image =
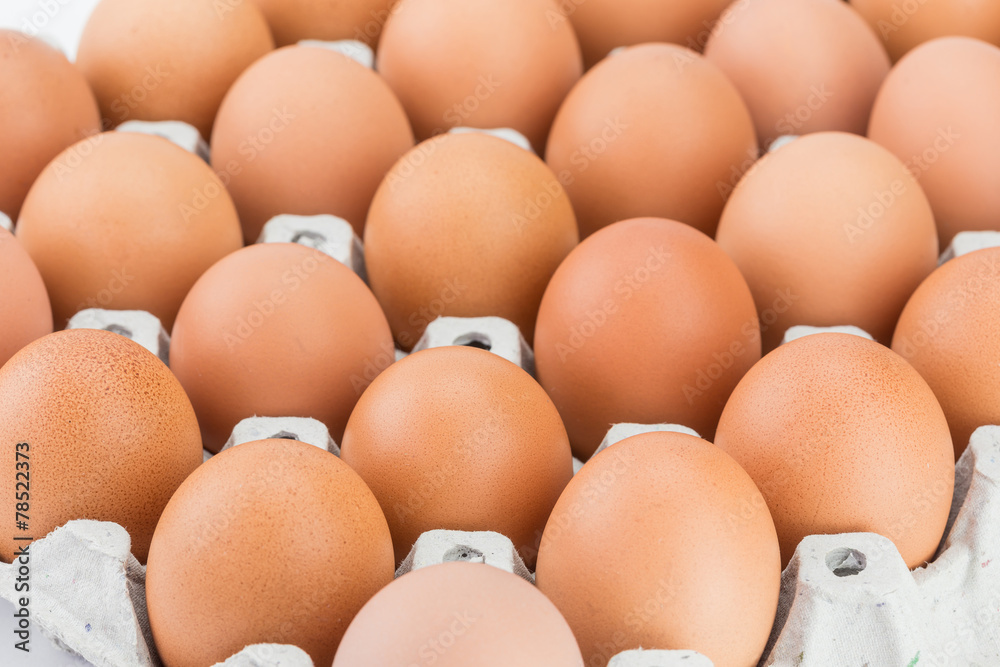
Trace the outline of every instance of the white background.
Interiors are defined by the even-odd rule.
[[[36,35],[57,46],[73,61],[82,31],[87,19],[99,0],[0,0],[0,28],[14,29],[32,35]]]

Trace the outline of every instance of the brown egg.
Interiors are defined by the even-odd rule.
[[[380,589],[394,578],[390,534],[376,500],[360,478],[335,456],[316,447],[292,440],[264,440],[239,445],[209,460],[185,481],[171,498],[153,536],[146,579],[149,619],[158,652],[169,667],[198,667],[222,662],[248,645],[263,643],[295,645],[307,652],[317,666],[331,664],[339,642],[355,614]]]
[[[0,126],[0,144],[3,148],[3,158],[0,164],[0,211],[16,219],[29,188],[44,167],[64,149],[89,135],[100,132],[100,117],[95,99],[83,76],[69,62],[63,54],[42,41],[14,31],[0,30],[0,106],[3,122]]]
[[[640,216],[655,216],[679,220],[713,235],[724,204],[734,185],[757,158],[758,152],[752,120],[736,89],[719,69],[694,52],[676,45],[648,44],[632,47],[608,59],[587,73],[566,99],[554,122],[545,158],[569,194],[577,215],[582,238],[615,221]]]
[[[538,309],[545,287],[558,265],[579,241],[572,206],[557,178],[538,157],[504,140],[478,133],[442,136],[422,143],[401,159],[391,170],[375,195],[365,228],[365,257],[370,285],[386,313],[399,346],[410,350],[428,324],[438,316],[501,316],[516,323],[528,341],[532,338]]]
[[[398,158],[413,146],[413,137],[404,111],[385,82],[375,73],[346,56],[324,48],[290,46],[280,49],[255,63],[232,87],[221,106],[212,141],[212,164],[234,197],[248,244],[256,241],[264,224],[276,214],[331,214],[347,219],[361,235],[370,201],[384,175]]]
[[[545,529],[538,558],[537,585],[564,614],[578,641],[587,665],[604,665],[617,652],[632,649],[694,649],[709,657],[716,667],[751,667],[760,659],[775,617],[780,586],[780,555],[775,528],[759,490],[735,461],[710,443],[683,433],[657,432],[630,437],[601,452],[581,469],[561,496]]]
[[[583,667],[583,662],[571,630],[553,604],[533,586],[520,577],[485,564],[449,562],[410,572],[376,594],[362,609],[348,628],[334,661],[334,667],[391,667],[424,664],[440,667],[501,667],[536,665],[550,667]]]
[[[555,407],[531,376],[510,362],[490,352],[462,346],[435,348],[415,353],[389,368],[371,384],[352,413],[342,440],[342,458],[368,483],[383,509],[392,532],[397,563],[405,557],[420,534],[433,529],[498,532],[509,538],[532,568],[541,531],[558,496],[573,475],[572,458],[567,435]]]
[[[808,535],[859,532],[876,532],[892,540],[909,568],[919,567],[932,558],[943,535],[952,500],[954,480],[954,453],[946,419],[930,387],[904,359],[877,343],[850,334],[824,333],[804,337],[778,348],[750,370],[734,391],[720,421],[714,444],[734,457],[757,483],[771,512],[780,540],[783,564],[787,564],[801,539]]]
[[[77,63],[96,94],[107,129],[129,120],[179,120],[195,126],[206,140],[210,137],[215,116],[226,92],[244,69],[275,47],[264,16],[253,2],[210,0],[101,0],[88,21],[80,41]]]
[[[42,278],[30,257],[13,235],[0,227],[0,287],[3,291],[0,304],[0,368],[19,350],[32,341],[53,331],[51,306]]]
[[[576,456],[585,461],[599,445],[611,424],[621,422],[683,424],[710,438],[729,394],[746,371],[760,358],[760,331],[750,291],[733,262],[707,236],[679,222],[649,218],[624,221],[610,226],[586,240],[568,256],[553,277],[542,301],[534,343],[538,378],[560,411]]]
[[[950,427],[956,458],[966,449],[972,432],[980,426],[1000,424],[1000,340],[996,333],[1000,328],[1000,248],[987,248],[948,261],[928,277],[913,294],[902,313],[892,341],[892,348],[911,363],[931,387],[940,403]]]
[[[1000,171],[1000,126],[996,121],[1000,114],[1000,48],[971,38],[956,37],[937,39],[920,46],[895,66],[879,92],[871,118],[869,137],[899,157],[921,184],[934,211],[941,247],[946,247],[957,232],[975,230],[1000,230],[1000,192],[994,175]]]
[[[312,417],[324,423],[339,443],[352,408],[372,379],[395,359],[390,331],[378,304],[361,279],[343,265],[322,252],[296,244],[269,243],[246,247],[218,262],[199,279],[183,303],[172,333],[171,367],[187,391],[199,416],[205,448],[217,453],[240,420],[254,415]]]
[[[373,46],[377,44],[382,28],[398,0],[254,0],[266,17],[278,46],[291,45],[301,40],[314,39],[331,41],[349,39],[361,41]]]
[[[972,37],[1000,45],[1000,5],[994,0],[911,0],[907,3],[896,0],[850,0],[853,7],[867,20],[882,39],[893,61],[897,61],[910,50],[922,43],[938,37],[958,35]]]
[[[27,536],[38,540],[70,520],[85,519],[116,522],[127,530],[131,538],[131,552],[145,564],[155,526],[166,504],[183,480],[202,462],[202,450],[194,411],[178,381],[157,357],[125,337],[107,331],[80,329],[47,335],[22,349],[0,371],[0,443],[11,468],[10,483],[0,486],[0,501],[11,509],[11,530],[0,536],[0,558],[9,563],[18,547],[28,544],[14,539]],[[27,530],[15,532],[13,511],[18,502],[26,502]],[[25,464],[17,466],[27,484],[15,490],[14,473],[15,461]],[[29,500],[14,495],[27,489]]]
[[[888,345],[897,318],[911,293],[936,266],[938,251],[933,215],[923,191],[899,160],[875,143],[848,133],[815,133],[798,139],[763,158],[736,188],[723,213],[717,235],[718,244],[733,258],[749,284],[759,311],[765,353],[778,345],[788,327],[801,324],[817,326],[856,325]]]
[[[703,49],[720,14],[729,4],[730,0],[685,0],[677,2],[664,2],[660,0],[571,0],[559,3],[562,14],[568,16],[579,38],[586,67],[591,67],[606,56],[615,48],[649,42],[672,42],[699,51]]]
[[[377,67],[405,107],[419,141],[452,127],[512,128],[524,134],[539,153],[544,150],[546,138],[560,103],[583,73],[579,45],[571,26],[561,18],[556,0],[401,0],[386,23],[377,54]]]
[[[889,59],[881,43],[861,17],[843,2],[827,0],[754,0],[734,3],[722,16],[705,50],[705,57],[723,71],[739,90],[752,115],[760,143],[765,148],[781,135],[799,135],[828,129],[865,135],[876,94],[890,67]]]
[[[110,132],[97,135],[68,148],[47,166],[30,191],[17,224],[16,235],[36,264],[49,291],[56,328],[62,328],[77,311],[93,307],[146,310],[159,317],[168,331],[187,292],[201,274],[217,260],[241,246],[239,223],[233,203],[218,178],[200,158],[157,136]]]

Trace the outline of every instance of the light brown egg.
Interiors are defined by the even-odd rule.
[[[561,17],[556,0],[400,0],[384,28],[377,55],[377,67],[405,107],[419,141],[455,126],[486,128],[513,128],[525,135],[540,154],[559,105],[582,73],[581,51],[572,27]]]
[[[720,421],[714,444],[735,458],[756,482],[772,514],[781,546],[783,566],[787,564],[800,541],[807,535],[873,531],[892,540],[909,568],[919,567],[934,556],[943,534],[952,501],[954,481],[954,453],[946,419],[930,387],[904,359],[878,343],[850,334],[822,333],[801,338],[778,348],[750,370],[734,391]]]
[[[869,140],[848,133],[815,133],[798,139],[763,158],[736,188],[723,213],[716,241],[737,264],[750,286],[759,312],[765,353],[778,345],[788,327],[801,324],[817,326],[856,325],[888,345],[896,320],[911,293],[936,266],[938,251],[933,214],[920,186],[896,157]]]
[[[196,416],[179,382],[156,356],[125,337],[106,331],[81,329],[50,334],[25,347],[0,369],[0,441],[4,457],[11,463],[11,482],[0,489],[0,501],[13,511],[17,502],[27,502],[28,529],[24,532],[12,530],[0,537],[0,558],[9,563],[16,549],[27,543],[14,541],[15,535],[40,539],[72,519],[112,521],[126,528],[131,538],[131,552],[145,564],[153,531],[168,500],[181,483],[203,460]],[[30,498],[15,499],[14,475],[15,461],[22,462]]]
[[[19,350],[34,340],[52,332],[52,312],[48,296],[40,274],[29,256],[12,234],[0,228],[0,313],[0,368]]]
[[[956,458],[966,449],[972,432],[980,426],[1000,424],[1000,340],[996,333],[1000,328],[1000,248],[987,248],[948,261],[928,277],[912,295],[899,320],[892,343],[893,350],[907,359],[928,383],[938,399],[950,426]]]
[[[322,48],[291,46],[276,51],[254,64],[231,88],[220,109],[212,141],[212,164],[234,197],[248,244],[256,241],[264,224],[277,214],[331,214],[347,219],[361,235],[370,202],[381,180],[395,161],[413,145],[413,137],[404,110],[380,76],[344,55]]]
[[[414,354],[391,366],[371,384],[352,413],[342,440],[342,458],[366,481],[378,499],[392,530],[396,561],[401,562],[422,532],[435,529],[500,532],[511,540],[530,568],[534,565],[537,544],[549,513],[572,474],[572,457],[566,433],[556,408],[529,374],[492,352],[460,346],[428,349]]]
[[[253,415],[311,417],[324,423],[339,443],[352,408],[372,379],[395,359],[389,327],[374,297],[357,274],[324,253],[301,245],[271,243],[251,246],[225,257],[202,276],[185,299],[172,332],[171,367],[188,393],[199,417],[205,447],[216,453],[224,445],[238,421]]]
[[[562,416],[576,456],[584,461],[594,452],[613,422],[681,423],[710,438],[729,394],[746,371],[760,358],[760,330],[750,291],[735,265],[709,237],[684,224],[662,219],[635,219],[611,225],[586,240],[568,256],[553,277],[542,301],[534,343],[537,375]]]
[[[531,341],[541,297],[553,272],[579,240],[572,205],[555,175],[534,155],[502,139],[478,133],[441,136],[418,145],[392,168],[374,197],[365,230],[365,258],[370,284],[384,309],[400,347],[410,350],[426,326],[438,316],[501,316],[516,323],[526,338]]]
[[[0,107],[3,111],[3,122],[0,126],[0,144],[3,148],[3,157],[0,163],[0,211],[16,219],[29,188],[44,167],[64,149],[89,135],[100,132],[100,117],[94,96],[83,77],[60,52],[38,39],[9,30],[0,30]]]
[[[398,0],[254,0],[255,4],[260,7],[266,17],[278,46],[291,45],[301,40],[314,39],[331,41],[348,39],[361,41],[374,47],[377,43],[383,27]]]
[[[693,51],[676,45],[646,44],[630,48],[606,60],[586,74],[567,97],[554,122],[545,158],[568,192],[577,215],[582,238],[611,223],[632,217],[653,216],[679,220],[713,235],[724,203],[738,180],[757,158],[758,150],[752,119],[737,91],[720,70]]]
[[[1000,193],[995,176],[1000,170],[1000,99],[1000,48],[971,38],[953,37],[933,40],[912,51],[894,67],[880,90],[871,117],[869,137],[895,154],[919,181],[933,208],[942,249],[948,245],[957,232],[975,230],[1000,230]]]
[[[709,657],[717,667],[750,667],[756,665],[765,647],[777,609],[781,569],[777,535],[763,498],[751,479],[733,459],[708,442],[685,434],[661,432],[632,436],[604,450],[582,468],[561,496],[543,533],[536,574],[538,587],[561,611],[573,629],[587,665],[605,665],[612,655],[628,649],[694,649]]]
[[[897,61],[911,49],[934,38],[948,36],[965,36],[978,38],[1000,46],[1000,4],[992,0],[911,0],[907,3],[896,0],[850,0],[852,6],[866,19],[883,41],[893,61]]]
[[[345,630],[358,610],[393,577],[392,549],[388,528],[375,498],[357,475],[337,457],[314,446],[291,440],[265,440],[239,445],[207,461],[173,494],[154,533],[146,576],[146,590],[150,624],[159,655],[169,667],[199,667],[222,662],[248,645],[264,643],[295,645],[307,652],[316,665],[330,665]]]
[[[348,628],[334,661],[334,667],[402,666],[431,663],[437,667],[509,667],[515,665],[534,665],[550,667],[583,667],[583,662],[571,630],[553,604],[533,586],[519,577],[486,564],[450,562],[424,568],[408,573],[379,592],[365,605]]]
[[[210,137],[215,116],[226,92],[244,69],[275,47],[264,16],[253,2],[210,0],[101,0],[88,21],[80,41],[77,63],[96,94],[106,129],[129,120],[179,120],[195,126],[206,140]]]
[[[188,290],[210,265],[241,246],[239,221],[231,199],[215,174],[200,158],[162,138],[144,134],[106,132],[71,146],[48,165],[29,192],[16,227],[17,237],[34,260],[48,288],[56,328],[63,328],[74,313],[90,307],[146,310],[158,316],[168,331]]]
[[[746,102],[754,121],[758,138],[764,149],[781,135],[801,135],[818,131],[833,130],[865,135],[876,94],[890,67],[889,59],[880,41],[861,17],[843,2],[827,0],[754,0],[733,3],[723,14],[705,50],[705,57],[723,71],[735,85]]]

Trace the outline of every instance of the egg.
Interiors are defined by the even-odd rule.
[[[1000,325],[1000,248],[986,248],[948,261],[928,277],[913,294],[903,310],[892,341],[892,348],[910,362],[931,387],[939,401],[950,426],[956,459],[964,452],[972,433],[980,426],[1000,424],[1000,365],[994,361],[1000,358],[1000,342],[996,335]]]
[[[542,299],[534,343],[538,378],[562,415],[575,455],[583,461],[595,451],[613,422],[683,424],[710,438],[729,394],[746,371],[760,358],[760,331],[751,293],[735,265],[709,237],[680,222],[658,219],[635,219],[612,224],[581,243],[558,268]]]
[[[716,667],[756,666],[769,636],[777,608],[781,572],[778,539],[768,509],[753,481],[732,458],[706,441],[683,433],[657,432],[632,436],[606,449],[585,464],[560,497],[543,534],[536,573],[537,586],[562,611],[576,637],[587,665],[603,665],[618,652],[635,648],[696,650],[711,659]]]
[[[200,420],[205,448],[218,453],[239,421],[252,416],[311,417],[324,423],[338,443],[352,409],[367,385],[395,358],[389,327],[375,299],[360,278],[348,268],[318,250],[291,243],[270,243],[246,247],[215,264],[199,279],[183,303],[172,333],[170,366],[188,392]]]
[[[919,181],[933,208],[942,249],[961,231],[1000,230],[1000,192],[993,177],[1000,169],[1000,127],[995,123],[1000,111],[1000,48],[971,38],[953,37],[932,40],[913,50],[893,68],[878,94],[870,121],[869,137],[895,154]]]
[[[868,22],[883,41],[893,61],[897,61],[911,49],[934,38],[948,36],[963,36],[974,37],[1000,46],[1000,6],[992,0],[913,0],[901,3],[896,0],[850,0],[851,4]]]
[[[255,4],[262,10],[269,24],[275,40],[279,46],[291,45],[301,40],[313,39],[330,41],[347,39],[360,41],[374,47],[378,41],[382,28],[396,5],[397,0],[310,0],[254,0]]]
[[[72,519],[86,519],[119,523],[131,536],[131,552],[145,564],[155,526],[172,494],[202,461],[202,450],[194,411],[179,382],[155,355],[123,336],[106,331],[81,329],[49,334],[24,347],[0,369],[0,444],[11,466],[11,482],[0,489],[0,502],[13,509],[18,502],[27,502],[28,530],[0,535],[0,558],[10,563],[17,549],[28,542],[15,540],[25,537],[40,539]],[[23,474],[24,486],[14,489],[14,463]],[[29,500],[14,495],[28,490]]]
[[[0,304],[0,368],[19,350],[29,343],[53,331],[51,306],[40,274],[29,256],[12,234],[0,227],[0,287],[3,291]]]
[[[88,80],[97,98],[106,127],[113,127],[128,120],[162,121],[171,120],[187,122],[195,127],[206,140],[210,137],[215,117],[226,91],[245,68],[275,47],[264,16],[253,2],[225,2],[217,0],[101,0],[89,18],[80,40],[76,63]]]
[[[375,194],[365,227],[365,261],[371,287],[386,313],[399,346],[408,350],[417,342],[426,326],[438,316],[500,316],[514,322],[530,341],[543,292],[556,267],[578,242],[576,221],[570,201],[558,179],[538,157],[502,139],[478,133],[444,135],[420,144],[395,164]]]
[[[377,68],[402,101],[420,141],[457,125],[481,128],[512,128],[525,135],[539,153],[544,149],[547,134],[559,105],[583,72],[579,46],[572,28],[565,20],[552,20],[560,16],[556,0],[400,0],[384,27],[377,54]]]
[[[0,30],[0,107],[3,111],[3,122],[0,126],[0,143],[3,147],[3,159],[0,165],[0,211],[16,219],[29,188],[48,163],[70,145],[100,131],[101,125],[96,101],[85,79],[64,55],[41,40],[11,30]]]
[[[778,136],[833,130],[865,135],[872,106],[881,83],[889,71],[890,62],[883,46],[864,20],[846,3],[828,0],[750,0],[733,4],[725,11],[705,49],[705,57],[723,71],[739,90],[751,113],[761,145],[767,148]]]
[[[532,585],[515,575],[486,564],[448,562],[410,572],[377,593],[362,609],[348,628],[334,661],[334,667],[402,666],[416,664],[434,664],[440,667],[506,667],[512,665],[545,665],[549,667],[583,667],[583,662],[571,630],[553,604]]]
[[[713,235],[725,200],[744,172],[757,159],[758,151],[752,119],[739,93],[720,70],[693,51],[676,45],[646,44],[630,48],[600,63],[586,74],[568,95],[553,123],[545,159],[566,188],[577,215],[582,238],[614,222],[632,217],[653,216],[679,220]]]
[[[210,265],[241,246],[240,227],[234,205],[218,178],[200,158],[160,137],[142,134],[109,132],[97,135],[71,146],[46,167],[27,196],[16,229],[16,235],[36,264],[48,289],[56,328],[63,328],[73,314],[88,307],[147,310],[158,317],[168,331],[188,290]]]
[[[207,461],[184,482],[167,504],[153,538],[146,577],[146,589],[150,626],[162,662],[171,667],[190,667],[220,663],[250,644],[294,644],[308,653],[316,665],[329,665],[348,624],[361,607],[393,578],[392,548],[386,522],[371,492],[353,471],[335,456],[316,447],[292,440],[263,440],[239,445]]]
[[[277,50],[255,63],[232,86],[221,106],[212,140],[212,164],[229,189],[236,204],[248,244],[256,241],[264,224],[273,216],[284,214],[331,214],[348,220],[360,236],[371,199],[386,172],[413,144],[413,137],[405,112],[386,83],[375,73],[346,56],[324,48],[290,46]]]
[[[386,369],[364,393],[350,416],[342,443],[342,459],[363,478],[376,495],[390,525],[397,563],[403,560],[421,533],[435,529],[499,532],[509,538],[531,568],[534,564],[538,541],[553,505],[573,474],[572,457],[566,431],[553,404],[527,372],[489,351],[456,345],[417,352]]]
[[[910,295],[937,264],[938,247],[933,214],[921,187],[897,158],[875,143],[852,134],[825,132],[803,136],[764,157],[737,187],[723,212],[717,234],[718,245],[730,255],[746,278],[759,311],[765,353],[779,344],[785,331],[793,325],[829,326],[854,324],[888,345],[897,318]]]
[[[770,509],[780,542],[783,566],[789,562],[799,542],[807,535],[873,531],[892,540],[906,564],[913,569],[932,559],[942,538],[952,502],[955,472],[952,442],[944,414],[930,387],[903,358],[877,343],[852,334],[825,333],[806,336],[779,347],[748,372],[733,393],[720,419],[715,444],[738,461],[755,481]]]

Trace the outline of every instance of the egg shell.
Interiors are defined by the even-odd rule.
[[[450,562],[425,568],[406,574],[375,595],[358,614],[346,633],[334,661],[334,667],[402,666],[414,664],[418,661],[430,662],[440,667],[507,667],[511,665],[545,665],[551,667],[580,667],[584,664],[572,633],[555,606],[530,584],[515,575],[481,563]]]
[[[397,563],[404,559],[421,533],[434,529],[473,531],[491,530],[510,538],[530,569],[534,564],[538,541],[551,509],[573,473],[569,440],[555,407],[535,381],[520,368],[494,354],[475,348],[457,346],[428,349],[411,355],[385,370],[366,390],[351,415],[342,442],[342,459],[359,473],[377,497],[391,528]]]
[[[365,229],[365,259],[370,285],[386,313],[398,345],[408,351],[418,341],[426,326],[438,316],[499,316],[514,322],[529,341],[533,335],[537,312],[545,287],[558,265],[579,241],[572,205],[554,173],[536,156],[502,139],[479,133],[445,135],[423,142],[396,163],[379,188],[372,203]]]
[[[737,460],[756,482],[769,506],[781,545],[783,566],[787,564],[800,541],[807,535],[874,531],[892,540],[910,569],[932,560],[943,535],[952,500],[955,474],[953,445],[943,411],[929,386],[905,360],[882,345],[851,334],[823,333],[805,337],[779,347],[751,369],[735,389],[720,420],[714,443]]]
[[[11,482],[0,489],[0,502],[13,509],[18,502],[14,481],[14,460],[27,464],[19,467],[30,493],[29,530],[16,535],[40,538],[72,519],[87,519],[116,522],[130,533],[133,555],[145,564],[154,528],[168,500],[184,479],[201,463],[201,445],[194,411],[180,384],[160,360],[136,343],[112,332],[82,329],[49,334],[22,349],[0,369],[0,444],[12,467]],[[28,543],[15,541],[13,531],[0,538],[0,558],[9,563],[18,548]]]
[[[538,588],[551,599],[571,624],[587,665],[604,665],[616,653],[630,649],[694,649],[710,657],[717,667],[755,666],[766,644],[777,609],[781,572],[778,540],[767,507],[752,480],[732,458],[704,440],[682,433],[660,432],[631,436],[600,453],[585,465],[562,494],[544,531],[536,575]]]
[[[996,122],[1000,112],[1000,48],[971,38],[951,37],[932,40],[913,50],[893,68],[880,90],[873,109],[868,136],[895,154],[919,180],[933,208],[941,247],[945,248],[959,231],[1000,230],[1000,188],[996,187],[995,173],[1000,172],[1000,126]]]
[[[850,0],[851,6],[864,17],[883,41],[893,61],[897,61],[913,48],[935,38],[947,36],[965,36],[977,38],[1000,46],[1000,5],[992,0],[920,0],[905,2],[894,0]]]
[[[0,228],[0,302],[0,353],[0,368],[18,351],[29,343],[53,331],[51,306],[42,278],[30,257],[13,235],[5,229]]]
[[[110,132],[96,135],[69,148],[47,166],[28,194],[15,233],[35,262],[49,291],[56,328],[63,328],[71,316],[87,307],[151,311],[169,329],[186,294],[201,274],[216,261],[241,246],[239,222],[233,203],[219,179],[201,159],[158,136]]]
[[[948,420],[957,459],[966,448],[973,432],[980,426],[1000,424],[1000,342],[996,334],[1000,327],[1000,248],[986,248],[948,261],[928,277],[913,294],[900,316],[891,347],[912,364],[934,391]]]
[[[630,48],[604,61],[587,73],[568,95],[554,121],[545,158],[567,190],[577,215],[582,238],[609,224],[632,217],[653,216],[680,220],[708,234],[714,234],[722,208],[734,185],[759,156],[752,119],[736,88],[718,68],[690,49],[668,44],[645,44]]]
[[[291,440],[265,440],[244,444],[213,457],[188,478],[169,501],[154,536],[145,580],[150,624],[161,659],[171,667],[193,667],[220,663],[248,645],[261,643],[290,644],[305,649],[316,665],[329,665],[351,619],[378,590],[392,581],[393,569],[390,534],[376,500],[360,478],[335,456],[316,447]]]
[[[221,106],[212,139],[212,165],[222,177],[237,204],[247,244],[256,241],[265,222],[280,214],[331,214],[348,220],[360,236],[371,199],[386,172],[413,144],[413,136],[403,108],[386,83],[376,74],[347,56],[324,48],[292,46],[281,48],[256,62],[232,86]]]
[[[579,245],[556,271],[542,301],[534,343],[537,376],[559,410],[578,458],[585,461],[596,449],[612,424],[622,422],[682,424],[710,438],[732,389],[747,370],[760,358],[760,330],[750,291],[732,260],[709,238],[693,228],[675,221],[648,218],[622,221],[599,231]]]
[[[419,141],[452,127],[513,128],[527,137],[537,152],[543,152],[550,126],[562,100],[583,73],[579,45],[571,25],[560,17],[556,0],[401,0],[386,23],[378,48],[376,66],[404,105]]]
[[[63,54],[41,40],[11,30],[0,30],[0,106],[3,110],[3,122],[0,126],[0,143],[3,147],[3,159],[0,165],[0,211],[16,220],[29,188],[48,163],[67,147],[100,130],[101,126],[97,103],[85,79]]]
[[[875,143],[852,134],[825,132],[803,136],[764,157],[737,187],[724,210],[716,237],[719,245],[733,259],[751,287],[760,317],[765,353],[776,347],[789,327],[802,324],[816,326],[856,325],[887,345],[897,318],[911,293],[936,266],[938,250],[933,214],[921,187],[898,159]]]
[[[302,40],[320,40],[329,41],[350,39],[363,42],[373,47],[377,44],[383,27],[398,0],[252,0],[264,13],[278,46],[287,46]]]

